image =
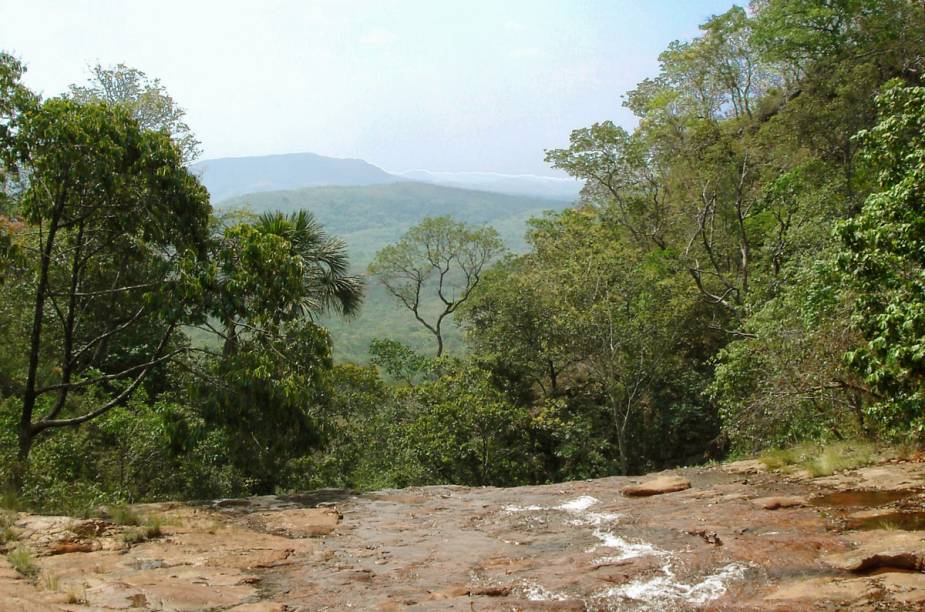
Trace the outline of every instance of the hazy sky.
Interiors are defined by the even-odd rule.
[[[657,56],[671,40],[692,37],[707,16],[727,10],[732,0],[448,0],[156,1],[0,0],[0,48],[18,55],[29,67],[25,82],[48,97],[64,91],[68,84],[87,79],[87,65],[125,63],[160,79],[188,114],[188,122],[203,142],[204,158],[308,151],[340,157],[360,157],[390,170],[481,171],[552,174],[542,161],[544,149],[565,145],[570,130],[608,118],[630,127],[633,118],[621,107],[621,94],[657,71]]]

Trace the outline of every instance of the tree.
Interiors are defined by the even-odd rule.
[[[123,64],[107,67],[97,64],[91,68],[91,77],[86,85],[70,85],[70,97],[81,102],[100,101],[115,105],[122,105],[127,108],[142,129],[161,131],[166,131],[180,148],[183,162],[187,164],[194,162],[201,152],[200,144],[185,120],[186,111],[177,105],[159,79],[152,79],[143,72]]]
[[[205,189],[183,168],[179,153],[167,134],[142,129],[126,109],[98,103],[80,103],[66,99],[50,99],[25,117],[15,138],[26,154],[28,182],[17,206],[32,235],[34,284],[29,285],[31,312],[26,349],[27,359],[25,380],[21,381],[21,414],[19,426],[19,461],[26,462],[36,437],[47,430],[82,424],[126,402],[152,371],[183,349],[170,346],[178,327],[200,315],[191,294],[198,281],[198,266],[205,253],[210,205]]]
[[[608,415],[621,473],[628,474],[639,457],[640,421],[645,405],[654,408],[652,397],[682,353],[681,338],[688,308],[683,301],[677,301],[678,287],[674,277],[663,268],[659,257],[648,256],[618,240],[613,230],[602,224],[596,214],[587,210],[570,211],[537,226],[531,239],[535,247],[536,278],[553,303],[554,313],[548,324],[558,329],[554,335],[565,343],[564,350],[578,359],[589,383],[600,397]]]
[[[331,311],[350,316],[359,309],[363,295],[363,280],[350,274],[344,242],[328,236],[309,212],[302,211],[288,215],[272,211],[255,218],[232,219],[213,240],[205,297],[211,317],[199,323],[201,329],[217,336],[223,350],[213,353],[208,347],[197,349],[205,358],[189,365],[199,376],[196,398],[206,423],[224,434],[227,459],[235,471],[249,478],[249,491],[272,492],[290,477],[289,465],[320,443],[318,422],[331,394],[327,392],[327,374],[332,367],[329,336],[312,319]]]
[[[251,223],[246,221],[226,227],[216,241],[210,295],[213,314],[221,322],[222,330],[205,321],[206,328],[221,337],[226,355],[235,352],[241,334],[273,336],[283,324],[302,318],[313,318],[332,311],[348,316],[356,313],[361,305],[364,286],[361,278],[350,274],[345,244],[340,240],[329,236],[309,212],[300,211],[287,215],[277,212],[266,212]]]
[[[417,321],[436,337],[438,357],[444,353],[444,341],[442,332],[444,320],[468,300],[479,283],[484,268],[505,249],[496,229],[490,228],[473,228],[447,217],[426,218],[408,231],[396,244],[388,246],[379,251],[368,269],[404,307],[411,311]]]
[[[282,324],[270,333],[250,333],[238,338],[234,352],[209,359],[205,364],[209,377],[197,390],[201,413],[209,427],[222,431],[225,445],[222,450],[225,460],[249,480],[247,491],[261,494],[272,493],[291,478],[291,464],[321,443],[319,422],[330,399],[327,378],[332,365],[329,338],[325,330],[306,319],[300,318]]]
[[[407,390],[399,400],[409,404],[407,420],[402,429],[401,446],[409,450],[420,470],[423,482],[458,483],[472,485],[510,486],[524,483],[531,471],[531,415],[525,408],[512,403],[492,385],[488,372],[471,365],[460,365],[436,379]]]
[[[877,98],[880,121],[874,128],[858,133],[858,140],[865,145],[865,155],[877,171],[879,190],[868,197],[860,213],[840,226],[839,231],[844,244],[840,264],[858,295],[855,305],[855,322],[866,340],[866,345],[848,353],[849,360],[862,374],[874,390],[894,401],[881,404],[879,413],[889,408],[894,413],[881,416],[900,422],[916,421],[918,427],[925,427],[922,410],[925,403],[925,223],[925,87],[903,87],[901,83],[894,83]]]
[[[638,135],[631,135],[608,120],[571,132],[569,149],[547,150],[545,160],[554,166],[586,182],[583,191],[583,198],[590,203],[608,208],[613,220],[627,231],[630,238],[644,248],[666,248],[670,221],[668,213],[668,191],[656,167],[647,143]]]
[[[718,308],[720,319],[731,319],[735,328],[747,315],[756,267],[755,217],[758,212],[756,183],[762,159],[751,135],[757,99],[776,82],[750,43],[751,20],[743,9],[736,7],[701,24],[703,35],[690,42],[673,42],[660,57],[660,73],[627,94],[626,104],[640,119],[640,127],[633,135],[607,121],[572,133],[568,149],[546,151],[546,160],[587,183],[583,193],[585,201],[602,206],[631,239],[643,248],[673,251],[703,299]]]
[[[526,255],[499,262],[486,272],[480,288],[459,312],[466,329],[466,338],[478,359],[488,364],[496,376],[506,380],[512,393],[528,397],[535,394],[533,389],[538,388],[541,396],[557,396],[562,390],[561,385],[563,377],[579,358],[568,350],[561,326],[556,325],[557,306],[550,292],[546,290],[546,271],[538,263],[536,257]]]

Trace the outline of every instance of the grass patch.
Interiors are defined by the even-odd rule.
[[[804,463],[803,467],[814,477],[830,475],[838,471],[847,470],[869,465],[875,458],[875,450],[872,444],[857,442],[840,442],[824,446],[816,457]]]
[[[156,515],[150,515],[145,518],[143,530],[147,539],[151,539],[160,537],[163,535],[162,528],[163,522],[162,518]]]
[[[811,444],[804,443],[788,448],[774,448],[766,451],[757,459],[769,469],[779,469],[790,466],[804,463],[815,455],[818,451],[819,446]]]
[[[844,441],[824,445],[818,444],[804,443],[784,449],[777,448],[768,450],[757,459],[770,469],[780,469],[790,467],[801,467],[814,477],[827,476],[839,471],[857,468],[871,464],[877,457],[876,449],[871,443],[856,441]]]
[[[127,506],[119,505],[117,506],[111,506],[107,508],[107,512],[113,524],[125,526],[136,526],[142,524],[142,517],[135,511]]]
[[[154,515],[150,515],[145,517],[142,525],[134,529],[127,531],[123,534],[123,541],[128,544],[137,544],[163,536],[162,526],[164,521],[158,516]]]
[[[913,459],[921,453],[922,449],[919,443],[910,439],[906,439],[897,444],[893,448],[893,458],[903,461],[907,461]]]
[[[70,604],[74,604],[85,605],[88,603],[86,594],[86,590],[85,588],[80,591],[74,590],[69,590],[66,595],[65,603]]]
[[[898,522],[894,520],[888,519],[883,519],[878,521],[875,525],[875,529],[893,531],[897,531],[902,529],[902,525]]]
[[[18,536],[13,526],[17,518],[17,514],[15,512],[0,510],[0,547],[16,540]]]
[[[23,509],[24,505],[21,498],[16,491],[9,487],[0,488],[0,509],[5,509],[9,511],[15,512]]]
[[[60,584],[59,577],[52,572],[44,571],[41,575],[40,585],[42,589],[49,591],[58,591],[60,588]]]
[[[7,555],[7,559],[15,571],[24,576],[31,579],[36,577],[39,570],[34,561],[32,554],[26,549],[22,547],[18,547]]]

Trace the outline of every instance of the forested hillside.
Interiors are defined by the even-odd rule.
[[[396,240],[409,228],[429,216],[446,216],[475,225],[489,225],[497,229],[507,247],[514,252],[524,252],[527,247],[525,236],[529,218],[542,216],[546,211],[558,211],[569,205],[568,201],[537,197],[509,195],[476,190],[467,190],[412,181],[370,186],[332,186],[249,194],[225,201],[218,205],[223,210],[243,209],[255,212],[309,210],[328,231],[344,240],[354,269],[362,274],[376,252]],[[426,352],[430,350],[430,336],[376,283],[368,283],[363,309],[348,321],[338,317],[324,317],[321,321],[331,335],[334,358],[339,361],[367,362],[369,343],[378,338],[398,339],[413,349]],[[461,330],[450,321],[447,340],[457,350],[465,350]]]
[[[525,242],[506,255],[502,244],[544,201],[409,183],[248,195],[255,216],[218,210],[186,163],[182,113],[156,82],[117,66],[102,81],[44,100],[22,85],[22,63],[7,54],[0,57],[0,271],[0,474],[16,504],[76,511],[104,502],[227,496],[332,486],[367,488],[432,483],[512,485],[638,473],[807,441],[856,440],[921,444],[925,416],[925,7],[915,0],[758,0],[708,19],[693,40],[673,42],[659,57],[659,69],[623,97],[639,124],[631,131],[607,120],[573,131],[568,146],[545,152],[549,164],[585,182],[577,205],[529,221]],[[363,312],[364,283],[375,285],[419,333],[424,351],[401,345],[404,329],[380,320],[370,366],[333,362],[329,326]],[[142,122],[153,99],[172,120],[151,126]],[[465,331],[465,350],[444,338],[453,321]],[[210,343],[190,344],[191,331],[212,336]],[[134,85],[108,91],[119,78]]]
[[[569,201],[547,198],[509,195],[478,190],[469,190],[411,181],[380,185],[362,186],[324,186],[296,190],[249,194],[223,201],[218,207],[227,210],[242,208],[259,213],[272,210],[288,212],[307,209],[333,234],[343,238],[350,249],[352,260],[364,268],[376,251],[396,240],[404,231],[426,217],[448,215],[471,224],[489,224],[498,229],[511,249],[521,251],[526,247],[524,236],[529,218],[542,215],[545,210],[560,210],[569,205]]]

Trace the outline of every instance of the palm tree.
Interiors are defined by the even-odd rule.
[[[287,215],[280,212],[265,212],[249,224],[259,235],[277,237],[287,250],[286,257],[300,269],[301,285],[296,291],[287,292],[288,298],[277,298],[274,304],[267,303],[264,298],[254,297],[254,304],[249,304],[246,297],[241,301],[232,299],[225,302],[228,306],[221,317],[224,330],[221,334],[224,338],[223,354],[227,356],[237,352],[242,327],[252,332],[259,331],[256,327],[244,324],[243,319],[247,319],[251,313],[251,307],[272,309],[271,319],[279,323],[306,318],[313,319],[333,312],[349,318],[357,313],[362,302],[364,291],[363,278],[350,274],[346,246],[342,240],[328,236],[310,212],[300,211]],[[233,239],[226,243],[232,260],[241,258],[240,249],[244,247]],[[272,274],[272,271],[264,270],[260,274]]]
[[[357,314],[363,298],[364,284],[362,277],[349,274],[348,258],[345,244],[342,240],[328,236],[321,225],[310,212],[301,210],[287,215],[275,211],[262,213],[255,224],[255,228],[262,233],[280,236],[288,241],[292,256],[299,259],[304,270],[302,299],[290,305],[289,317],[307,316],[313,319],[327,313],[336,312],[344,316],[351,316]]]

